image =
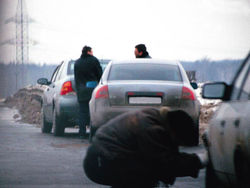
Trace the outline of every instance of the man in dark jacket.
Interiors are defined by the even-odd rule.
[[[102,73],[102,69],[99,62],[97,58],[93,56],[92,48],[88,46],[84,46],[82,50],[82,54],[80,58],[75,62],[74,69],[74,73],[77,92],[77,97],[79,104],[79,133],[82,138],[86,137],[86,125],[89,125],[90,120],[89,113],[89,102],[94,86],[90,87],[88,87],[88,83],[98,83],[101,77]]]
[[[135,50],[134,53],[136,58],[152,58],[148,55],[150,54],[148,53],[145,45],[143,44],[139,44],[135,46]]]
[[[141,187],[145,188],[154,187],[159,180],[167,184],[173,184],[176,177],[190,176],[196,178],[200,168],[204,167],[207,159],[194,154],[182,153],[178,151],[178,146],[183,145],[191,145],[195,143],[195,139],[196,131],[194,123],[192,119],[188,114],[180,110],[171,112],[168,108],[164,107],[159,110],[154,108],[148,108],[135,112],[128,112],[116,117],[98,129],[93,139],[92,143],[89,147],[85,158],[83,164],[86,175],[93,181],[100,184],[109,185],[120,188],[124,187]]]

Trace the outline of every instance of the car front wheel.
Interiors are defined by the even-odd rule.
[[[41,129],[42,133],[51,133],[52,128],[52,124],[47,121],[44,113],[44,109],[42,107],[41,112]]]
[[[55,108],[53,111],[53,132],[54,136],[63,136],[65,127],[64,126],[60,119],[57,115]]]
[[[205,185],[206,188],[223,188],[223,187],[216,176],[214,170],[213,170],[211,162],[210,161],[206,168],[206,172]]]
[[[249,188],[250,186],[249,174],[250,172],[250,165],[249,160],[244,154],[241,150],[240,148],[237,148],[235,156],[235,169],[237,180],[237,186],[240,188]]]

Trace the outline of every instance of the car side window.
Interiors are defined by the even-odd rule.
[[[55,70],[51,78],[51,82],[55,82],[57,76],[60,66],[58,66]]]
[[[56,77],[56,81],[61,79],[62,77],[64,68],[66,63],[64,62],[63,61],[59,71],[58,72],[58,76]]]
[[[231,99],[233,100],[237,100],[240,94],[243,82],[244,82],[244,78],[246,78],[246,76],[249,71],[250,61],[250,57],[247,62],[246,62],[244,66],[238,75],[238,76],[235,81],[232,95]]]
[[[246,79],[241,92],[240,97],[241,100],[250,100],[250,70],[248,70],[248,74],[246,75]]]

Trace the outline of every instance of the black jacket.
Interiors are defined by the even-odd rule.
[[[81,102],[85,102],[90,100],[93,89],[94,88],[86,88],[85,86],[87,81],[95,81],[99,82],[100,79],[102,75],[102,69],[98,60],[96,57],[89,55],[85,56],[82,56],[75,62],[74,69],[75,80],[77,92],[78,101]]]
[[[145,164],[149,164],[158,170],[162,172],[162,181],[166,178],[181,176],[189,176],[196,177],[199,171],[200,165],[201,165],[198,158],[195,154],[188,154],[179,152],[177,143],[171,139],[169,129],[165,121],[161,116],[159,110],[152,108],[148,108],[135,112],[129,112],[116,117],[98,129],[93,139],[93,145],[99,150],[101,154],[110,160],[121,159],[136,159],[145,161]]]
[[[148,52],[146,52],[142,54],[143,55],[136,58],[151,58],[151,57]]]

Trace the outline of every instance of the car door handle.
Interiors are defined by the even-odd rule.
[[[223,120],[220,122],[220,126],[223,128],[220,130],[220,135],[224,135],[224,128],[226,123],[225,120]]]
[[[238,119],[237,118],[234,122],[235,127],[239,127],[240,123],[240,120]]]
[[[223,120],[222,120],[220,124],[222,126],[220,127],[225,127],[226,122]]]

